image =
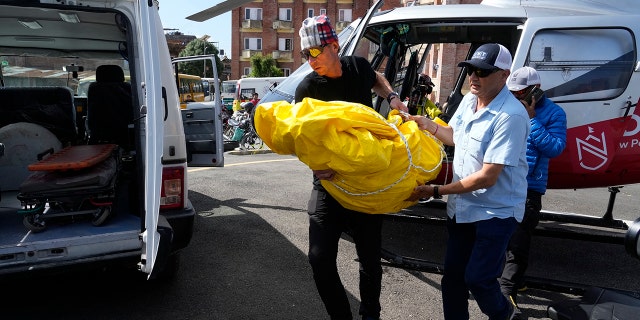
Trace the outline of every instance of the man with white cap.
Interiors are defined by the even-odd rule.
[[[529,249],[531,244],[532,234],[540,219],[541,197],[546,191],[549,163],[550,159],[561,154],[566,145],[566,114],[562,108],[543,95],[536,101],[535,96],[530,102],[524,99],[531,91],[540,87],[541,81],[539,74],[534,68],[526,66],[514,71],[507,82],[508,88],[523,104],[529,115],[531,128],[531,132],[527,140],[527,160],[529,168],[527,176],[528,189],[524,217],[512,236],[508,247],[505,267],[499,280],[503,294],[512,300],[513,304],[517,306],[516,300],[518,289],[524,287],[524,274],[528,266]],[[515,312],[520,315],[520,309]]]
[[[416,187],[409,200],[447,195],[447,223],[448,237],[442,282],[444,319],[469,319],[468,302],[471,293],[481,310],[489,319],[505,320],[510,319],[516,308],[502,293],[497,279],[501,273],[508,242],[518,222],[522,220],[526,195],[526,140],[530,130],[528,114],[521,104],[510,92],[505,83],[510,73],[511,53],[501,44],[492,43],[482,45],[476,49],[471,58],[457,65],[466,69],[471,90],[463,99],[449,122],[449,126],[440,125],[426,117],[412,116],[422,130],[427,130],[447,145],[455,146],[452,183],[444,185],[424,185]]]
[[[349,231],[354,241],[360,265],[360,278],[359,283],[361,303],[359,311],[363,319],[379,319],[381,308],[379,300],[381,289],[382,268],[381,263],[381,238],[382,216],[349,210],[340,205],[321,185],[320,180],[333,180],[335,171],[329,170],[313,170],[313,188],[308,206],[310,224],[309,231],[309,251],[308,255],[317,289],[331,319],[353,319],[349,301],[338,273],[336,263],[338,244],[343,231]],[[373,108],[371,90],[379,96],[386,98],[392,108],[404,111],[408,110],[383,76],[374,71],[366,59],[354,56],[340,57],[338,38],[327,16],[321,15],[305,19],[299,31],[301,42],[302,55],[314,70],[301,81],[295,92],[295,101],[298,102],[307,97],[327,101],[341,101],[356,102]]]

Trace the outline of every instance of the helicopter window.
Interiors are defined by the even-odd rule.
[[[635,62],[636,50],[632,35],[627,29],[602,28],[604,29],[574,29],[544,30],[536,34],[533,40],[526,65],[533,67],[539,72],[545,93],[556,102],[611,99],[622,94],[630,81]],[[580,52],[580,60],[576,60],[576,51]],[[596,51],[594,49],[594,43],[598,43]]]

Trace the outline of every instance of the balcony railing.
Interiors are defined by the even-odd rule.
[[[272,24],[273,29],[280,30],[288,30],[293,29],[293,24],[291,21],[275,20],[277,21],[273,21],[273,26]]]
[[[245,29],[261,29],[262,27],[262,20],[245,20],[243,21],[242,22],[242,28]]]
[[[275,50],[273,51],[272,52],[272,58],[278,60],[288,60],[292,59],[292,52],[290,51],[285,51]]]
[[[254,50],[246,49],[242,51],[242,56],[240,56],[244,59],[249,59],[254,55],[260,54],[263,52],[260,50]]]

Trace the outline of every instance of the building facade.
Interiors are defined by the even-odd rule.
[[[364,16],[375,1],[371,0],[257,0],[232,10],[231,78],[238,79],[249,74],[251,70],[251,64],[250,60],[253,55],[259,54],[272,57],[283,72],[287,76],[305,62],[300,55],[300,39],[298,32],[302,22],[307,17],[325,14],[329,17],[334,27],[338,33],[356,19]],[[402,0],[385,1],[384,9],[401,6]]]
[[[232,42],[230,60],[230,79],[238,79],[249,74],[251,70],[251,56],[259,54],[273,58],[286,77],[306,61],[300,55],[300,39],[298,32],[302,22],[307,17],[325,14],[331,19],[332,24],[338,33],[356,19],[365,15],[367,11],[375,2],[374,0],[257,0],[232,10],[231,21]],[[433,49],[422,72],[430,76],[436,85],[429,99],[444,104],[454,86],[458,72],[457,63],[465,58],[468,48],[453,44],[434,44]],[[403,6],[434,5],[477,4],[482,0],[391,0],[385,2],[382,10]]]

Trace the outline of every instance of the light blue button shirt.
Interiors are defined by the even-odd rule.
[[[494,218],[506,218],[513,217],[521,223],[523,217],[527,190],[527,179],[528,165],[526,159],[526,143],[530,130],[529,117],[522,103],[515,98],[505,86],[487,107],[475,113],[478,98],[470,93],[464,97],[449,124],[453,129],[453,138],[455,145],[453,165],[453,182],[458,181],[481,169],[484,163],[503,164],[503,169],[499,176],[495,185],[463,194],[452,194],[448,196],[447,212],[450,218],[456,217],[457,223],[469,223]]]

